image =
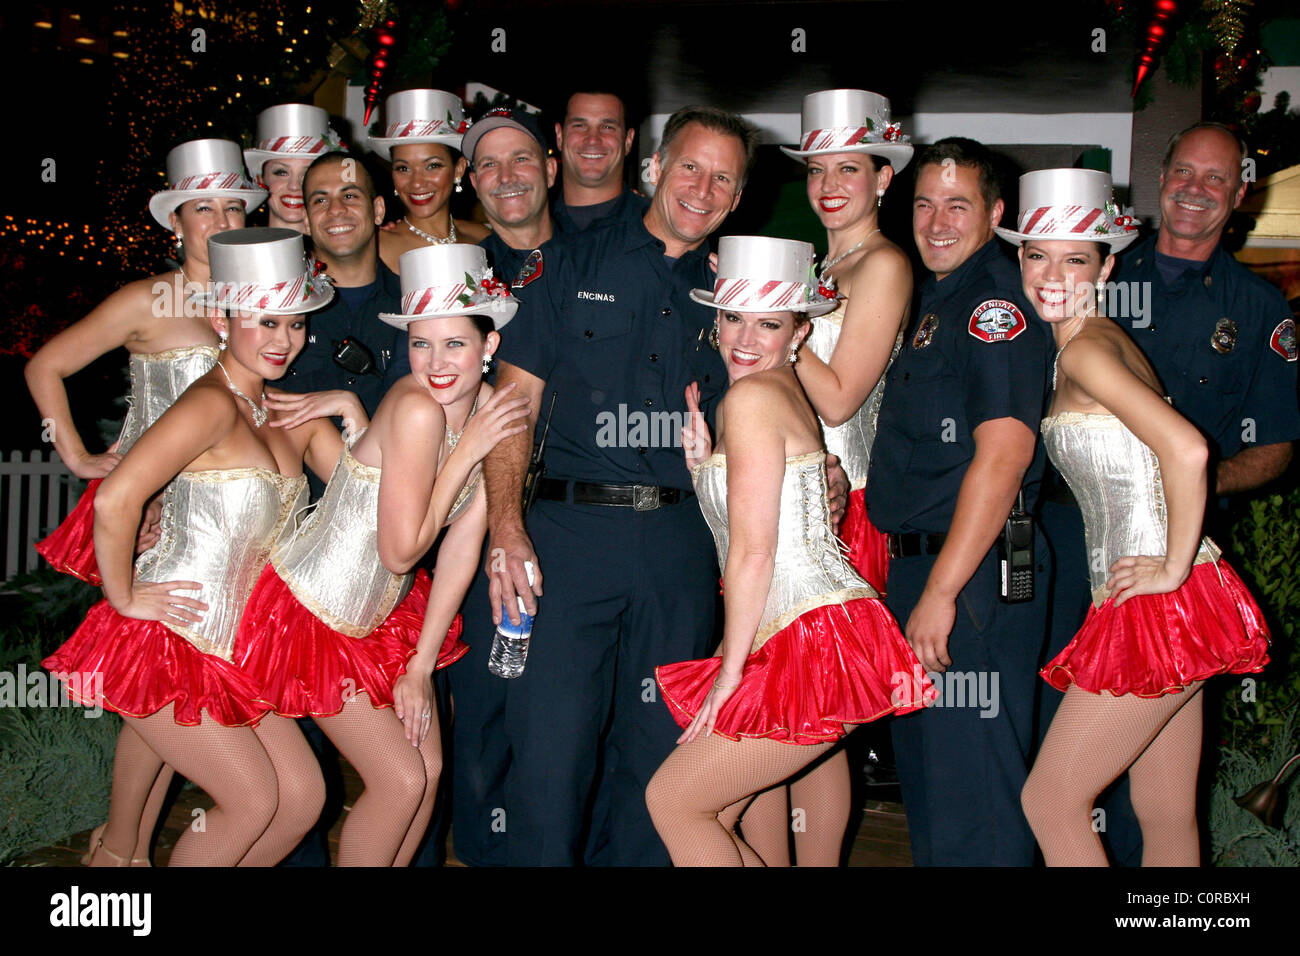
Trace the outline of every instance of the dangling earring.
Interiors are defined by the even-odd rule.
[[[885,190],[881,189],[877,191],[877,209],[881,208],[883,204],[883,197]]]
[[[179,256],[183,254],[183,236],[178,233],[175,238],[174,245],[176,255]]]
[[[393,194],[395,198],[400,198],[398,190],[394,187]]]
[[[719,327],[717,319],[715,317],[715,322],[708,335],[708,342],[715,351],[720,351],[719,338]]]
[[[490,353],[484,353],[482,360],[482,373],[485,375],[489,373],[491,368],[491,357]]]
[[[463,188],[461,182],[461,178],[457,177],[454,182],[454,191],[457,193],[463,193]]]
[[[228,332],[223,329],[218,331],[219,339],[219,351],[225,352],[228,347]]]
[[[1096,288],[1096,313],[1103,316],[1105,312],[1105,294],[1104,285],[1099,284]]]
[[[788,363],[793,366],[797,364],[798,358],[797,352],[798,353],[799,343],[792,343],[789,354]]]

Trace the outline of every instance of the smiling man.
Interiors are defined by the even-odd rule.
[[[1216,495],[1228,495],[1256,488],[1283,473],[1292,458],[1292,442],[1300,437],[1300,414],[1297,410],[1295,318],[1280,292],[1235,261],[1220,243],[1227,221],[1244,197],[1246,146],[1231,130],[1218,124],[1202,122],[1176,135],[1170,142],[1162,168],[1160,197],[1161,223],[1156,236],[1133,246],[1122,258],[1116,275],[1120,282],[1149,283],[1151,308],[1147,325],[1118,320],[1151,361],[1175,407],[1207,435],[1214,460],[1211,474]]]
[[[567,101],[563,122],[555,124],[556,141],[560,152],[562,193],[553,204],[552,214],[560,231],[568,233],[578,232],[606,219],[641,218],[650,201],[624,185],[625,161],[632,149],[636,131],[628,125],[626,100],[613,92],[593,90],[574,92]]]
[[[377,226],[384,216],[384,200],[376,195],[373,179],[359,157],[344,153],[329,153],[314,161],[305,174],[303,189],[314,254],[323,264],[338,293],[329,306],[311,315],[307,345],[282,382],[285,391],[302,393],[344,388],[355,392],[371,415],[392,382],[410,368],[405,361],[406,335],[377,319],[380,312],[393,312],[400,304],[400,282],[378,259]],[[335,359],[335,348],[347,337],[362,344],[373,358],[374,371],[363,373],[351,371]],[[314,495],[322,489],[313,482]]]
[[[890,557],[886,601],[927,672],[951,672],[943,687],[996,686],[1000,699],[981,709],[970,693],[890,722],[915,865],[1031,865],[1035,844],[1019,804],[1031,750],[1038,660],[1044,646],[1049,558],[1044,538],[1035,534],[1034,601],[1007,604],[1000,600],[1000,561],[995,545],[1021,490],[1033,491],[1044,461],[1035,448],[1049,365],[1048,332],[1023,299],[1019,273],[992,237],[1004,209],[991,154],[981,143],[953,137],[930,145],[918,159],[913,212],[914,240],[930,276],[921,282],[917,309],[900,354],[889,371],[867,483],[866,502],[871,523],[888,534]]]
[[[526,524],[520,508],[520,491],[533,436],[505,440],[485,462],[490,531],[487,566],[494,609],[517,611],[516,592],[537,615],[525,671],[506,686],[505,729],[512,756],[505,786],[505,825],[496,836],[512,865],[666,865],[669,861],[646,812],[644,788],[680,732],[656,694],[654,666],[712,652],[717,571],[709,532],[696,505],[680,443],[643,437],[639,443],[598,441],[602,415],[685,416],[684,387],[697,380],[704,408],[713,406],[727,380],[719,355],[703,343],[713,314],[687,297],[691,288],[712,288],[706,239],[736,206],[756,150],[757,131],[737,115],[691,106],[670,117],[650,169],[656,195],[643,219],[616,220],[567,242],[528,292],[500,352],[499,384],[516,383],[536,415],[557,395],[546,451],[547,474]],[[525,560],[537,567],[535,595],[523,570]],[[591,821],[589,808],[599,780],[602,793]]]

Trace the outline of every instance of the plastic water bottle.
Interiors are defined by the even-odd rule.
[[[488,662],[488,670],[496,676],[509,679],[518,677],[524,672],[534,617],[526,612],[523,597],[517,597],[520,622],[517,626],[511,623],[506,608],[503,604],[501,623],[497,626]],[[525,561],[524,566],[530,587],[534,580],[534,564]]]

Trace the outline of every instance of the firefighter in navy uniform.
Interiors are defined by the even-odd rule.
[[[716,604],[716,568],[711,559],[711,536],[696,505],[681,450],[674,441],[651,441],[654,427],[611,437],[602,432],[603,412],[620,419],[665,417],[685,411],[684,387],[697,380],[703,403],[714,404],[726,380],[720,357],[702,342],[713,317],[688,299],[689,289],[711,280],[705,239],[736,205],[754,149],[754,131],[737,116],[695,107],[676,113],[665,127],[655,202],[643,221],[613,223],[571,247],[523,297],[517,333],[500,350],[499,384],[514,382],[541,407],[552,390],[558,393],[546,451],[547,474],[525,530],[518,497],[531,443],[517,440],[485,462],[491,548],[502,548],[503,560],[490,566],[493,593],[513,608],[517,591],[537,614],[525,672],[507,686],[506,730],[511,752],[506,784],[507,858],[511,865],[571,865],[586,860],[621,865],[663,865],[669,861],[645,810],[644,788],[680,732],[650,689],[655,665],[712,650]],[[608,802],[606,818],[590,822],[589,813],[602,758]],[[535,562],[545,596],[536,598],[523,573],[523,560]]]
[[[867,485],[867,507],[871,523],[889,535],[890,556],[886,602],[927,671],[950,672],[935,676],[941,695],[935,706],[891,722],[895,752],[915,865],[1030,865],[1036,846],[1019,804],[1033,742],[1033,704],[1045,640],[1046,594],[1050,562],[1044,538],[1034,532],[1033,601],[1003,603],[997,542],[1022,489],[1031,503],[1044,460],[1036,437],[1047,389],[1051,340],[1022,299],[1019,272],[992,240],[1003,206],[988,149],[968,139],[946,139],[928,148],[919,158],[914,206],[914,237],[930,275],[920,285],[919,304],[899,356],[889,373]]]

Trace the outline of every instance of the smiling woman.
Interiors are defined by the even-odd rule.
[[[921,680],[900,689],[895,675],[919,673],[920,665],[874,589],[844,560],[830,526],[820,427],[792,369],[812,318],[830,311],[836,304],[809,285],[813,248],[807,243],[762,237],[725,237],[719,243],[718,277],[712,290],[692,290],[693,300],[718,307],[715,342],[725,361],[731,385],[717,413],[717,445],[712,454],[694,383],[686,392],[693,423],[682,439],[700,505],[717,542],[725,606],[723,641],[715,657],[658,666],[656,676],[672,716],[684,730],[677,747],[657,771],[646,792],[647,806],[675,865],[758,866],[786,862],[762,856],[765,847],[784,847],[785,813],[764,813],[759,801],[785,794],[778,785],[808,765],[859,724],[919,708],[930,684]],[[837,862],[847,820],[836,817],[810,836],[822,844],[817,858]],[[807,806],[838,805],[848,798],[809,788]],[[828,788],[849,788],[848,774],[814,775]],[[742,836],[734,828],[752,806],[758,806]]]
[[[340,137],[328,126],[328,114],[322,108],[301,104],[281,104],[260,112],[257,121],[257,145],[243,153],[250,172],[270,194],[268,205],[269,226],[292,229],[304,233],[309,232],[304,208],[303,179],[307,169],[315,158],[327,152],[341,150]]]
[[[95,606],[75,634],[43,664],[57,673],[92,672],[102,676],[103,707],[117,712],[148,745],[149,759],[134,762],[119,748],[110,818],[90,852],[121,861],[138,836],[140,805],[121,796],[141,790],[129,784],[141,775],[152,782],[159,757],[203,788],[216,802],[202,830],[187,829],[172,855],[172,865],[273,865],[295,845],[317,816],[325,793],[310,749],[293,723],[266,714],[259,687],[231,662],[233,644],[255,572],[306,497],[303,462],[317,470],[338,453],[339,435],[327,421],[294,433],[268,428],[263,383],[280,376],[305,343],[305,314],[331,301],[335,290],[312,273],[300,234],[288,230],[244,229],[209,239],[213,286],[204,301],[215,310],[207,319],[222,341],[220,362],[197,381],[144,433],[101,486],[95,502],[95,545],[106,599]],[[164,485],[160,541],[132,565],[133,544],[144,504]]]
[[[406,211],[404,217],[379,233],[379,256],[393,272],[398,273],[402,253],[427,245],[462,242],[475,243],[487,236],[489,230],[477,223],[452,218],[450,203],[454,191],[458,193],[468,164],[459,151],[467,125],[460,97],[439,90],[415,88],[389,96],[385,106],[387,120],[384,136],[372,137],[369,144],[381,156],[391,161],[395,197]]]

